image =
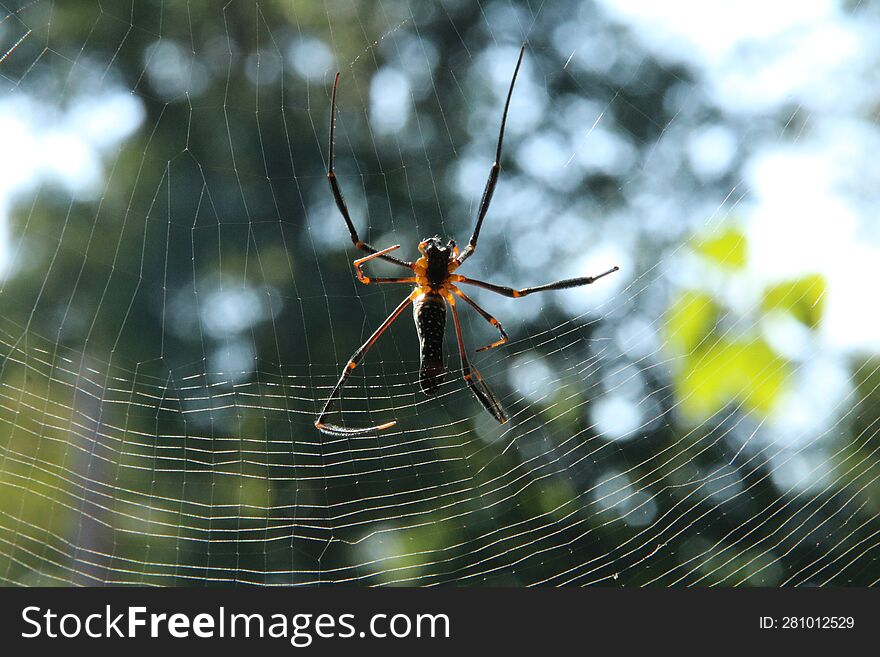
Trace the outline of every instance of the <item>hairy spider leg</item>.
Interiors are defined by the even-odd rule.
[[[475,228],[467,246],[457,259],[458,264],[462,263],[475,251],[482,224],[490,205],[500,173],[500,164],[505,126],[513,91],[525,50],[525,45],[523,45],[512,77],[505,104],[497,143],[495,159],[490,171],[480,204]]]
[[[364,435],[389,428],[397,423],[393,421],[371,427],[359,428],[347,428],[326,422],[325,418],[331,410],[334,401],[340,393],[343,386],[359,363],[379,338],[412,302],[416,295],[415,291],[403,300],[363,345],[355,351],[344,368],[336,385],[332,391],[315,423],[315,427],[325,434],[347,436],[355,436]]]
[[[334,165],[335,157],[335,130],[336,96],[340,75],[338,71],[334,81],[332,94],[330,127],[329,132],[329,148],[327,177],[338,209],[342,215],[348,229],[353,244],[358,248],[371,254],[377,254],[378,250],[360,239],[351,218],[336,177]],[[379,257],[392,263],[412,269],[412,263],[398,259],[383,252]]]
[[[458,275],[452,275],[449,280],[483,288],[507,297],[518,298],[526,296],[533,293],[577,287],[594,283],[595,281],[619,270],[618,265],[598,275],[562,280],[534,287],[519,289],[494,284]]]
[[[478,352],[485,351],[502,345],[508,342],[509,338],[499,321],[481,307],[467,295],[454,285],[450,285],[451,291],[465,301],[482,317],[499,331],[501,337],[496,341],[488,345],[479,348],[474,351]]]
[[[451,309],[461,361],[464,379],[478,400],[501,425],[508,421],[508,417],[492,391],[483,380],[477,369],[470,364],[462,334],[459,317],[457,312],[455,298],[451,293],[447,293],[446,299]]]

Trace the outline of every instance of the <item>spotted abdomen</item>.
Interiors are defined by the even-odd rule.
[[[425,394],[432,395],[437,392],[445,376],[446,369],[443,362],[443,344],[446,315],[446,305],[444,300],[438,293],[428,293],[417,297],[414,301],[413,310],[420,347],[420,386]]]

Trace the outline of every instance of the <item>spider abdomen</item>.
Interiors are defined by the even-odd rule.
[[[423,392],[428,395],[436,394],[445,376],[446,369],[443,360],[443,343],[446,315],[446,304],[442,296],[434,292],[429,292],[419,296],[414,300],[413,311],[420,348],[420,385]]]

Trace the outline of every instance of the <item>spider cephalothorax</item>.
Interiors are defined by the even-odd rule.
[[[418,285],[441,293],[451,274],[457,267],[458,250],[454,240],[450,240],[445,247],[439,237],[432,237],[424,240],[419,244],[418,249],[423,256],[413,263]]]
[[[453,273],[475,251],[482,224],[489,207],[498,179],[505,124],[511,97],[525,49],[520,52],[508,92],[501,123],[494,162],[490,171],[477,216],[476,226],[465,250],[460,253],[453,239],[444,245],[439,237],[426,238],[417,247],[422,256],[414,262],[404,261],[389,254],[401,245],[378,250],[360,239],[351,219],[335,175],[334,164],[334,142],[336,94],[340,74],[335,77],[331,106],[330,137],[328,164],[328,178],[335,200],[355,246],[370,254],[353,262],[359,282],[366,284],[403,283],[414,285],[413,289],[371,336],[350,358],[314,425],[324,433],[339,435],[360,435],[394,426],[395,421],[364,428],[348,428],[326,422],[326,418],[347,379],[367,352],[390,325],[412,304],[421,353],[420,384],[423,391],[431,395],[438,391],[446,372],[442,351],[447,304],[451,310],[462,365],[463,377],[481,404],[501,423],[507,422],[508,418],[502,407],[467,356],[456,306],[456,298],[460,298],[500,332],[500,339],[476,350],[482,351],[502,345],[509,339],[500,323],[457,287],[456,283],[463,283],[483,288],[508,297],[517,298],[537,292],[569,288],[588,284],[619,269],[614,267],[596,276],[568,279],[530,288],[516,289],[470,278]],[[363,272],[362,265],[375,258],[380,258],[410,270],[413,275],[399,278],[371,278]]]

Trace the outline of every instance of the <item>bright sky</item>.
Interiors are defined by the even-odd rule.
[[[878,178],[877,154],[880,149],[880,137],[868,114],[879,97],[864,81],[876,51],[876,25],[845,15],[835,0],[807,0],[795,4],[748,0],[737,3],[699,0],[672,0],[660,3],[637,0],[599,0],[607,12],[632,28],[663,60],[682,60],[701,71],[718,105],[726,112],[758,117],[797,106],[799,121],[808,121],[810,127],[797,140],[781,139],[760,145],[745,167],[746,202],[741,206],[750,245],[750,271],[766,282],[809,272],[821,272],[830,281],[821,336],[834,349],[880,351],[880,306],[869,301],[876,297],[876,285],[880,278],[880,242],[873,226],[880,211],[880,199],[875,190],[859,190],[861,180]]]

